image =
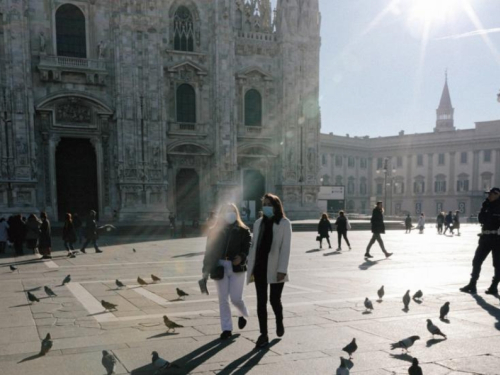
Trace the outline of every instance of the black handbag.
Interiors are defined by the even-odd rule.
[[[317,236],[316,239],[316,241],[321,241],[321,236]]]
[[[210,274],[210,278],[214,280],[220,280],[224,278],[224,266],[219,265],[217,266],[216,266]]]

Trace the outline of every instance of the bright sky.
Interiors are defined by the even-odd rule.
[[[401,130],[410,133],[432,132],[435,125],[435,115],[444,83],[445,70],[448,69],[448,80],[452,102],[455,109],[455,126],[462,129],[474,127],[475,121],[500,119],[500,104],[497,100],[500,84],[500,0],[319,0],[322,17],[322,35],[320,86],[320,103],[322,110],[322,133],[378,136],[395,135]]]

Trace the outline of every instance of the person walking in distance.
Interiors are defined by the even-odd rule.
[[[251,240],[250,230],[242,221],[236,205],[229,203],[222,206],[216,224],[209,230],[202,272],[204,280],[211,276],[214,280],[217,288],[222,332],[220,336],[221,340],[231,338],[233,328],[229,298],[239,314],[238,325],[239,329],[243,329],[247,322],[245,318],[250,315],[243,299],[243,293],[246,276],[246,266]]]
[[[422,234],[423,234],[425,226],[425,217],[424,213],[421,213],[418,219],[418,225],[419,233]]]
[[[350,224],[347,217],[344,212],[345,211],[341,210],[334,224],[336,226],[338,241],[338,246],[337,251],[341,251],[341,243],[342,237],[344,238],[346,242],[349,249],[350,251],[351,249],[350,243],[347,237],[347,232],[350,228]]]
[[[97,227],[96,220],[96,212],[93,210],[91,210],[87,219],[86,224],[86,240],[81,249],[79,250],[83,253],[86,253],[85,249],[88,244],[92,241],[96,253],[102,253],[102,250],[100,250],[97,243],[98,237]]]
[[[266,346],[269,342],[267,312],[268,290],[270,286],[270,302],[276,318],[276,335],[281,338],[285,332],[283,321],[283,310],[281,298],[285,282],[289,281],[288,272],[288,267],[290,255],[292,231],[291,222],[286,218],[282,203],[278,196],[269,193],[264,196],[262,209],[264,216],[256,221],[253,228],[253,239],[248,258],[247,284],[254,280],[257,296],[257,312],[260,330],[260,335],[256,343],[257,349]]]
[[[498,285],[500,281],[500,188],[495,187],[487,192],[487,199],[483,202],[481,210],[478,216],[478,220],[482,228],[479,237],[479,242],[472,263],[472,269],[471,278],[468,284],[459,290],[466,293],[477,294],[477,289],[476,285],[480,275],[482,264],[490,252],[492,252],[494,271],[494,276],[491,284],[485,293],[498,296]]]
[[[39,250],[42,255],[42,259],[52,259],[51,252],[51,226],[49,221],[45,212],[41,212],[40,216],[42,223],[40,227],[39,246]]]
[[[75,256],[73,252],[75,247],[73,245],[76,241],[76,231],[72,217],[71,213],[66,213],[65,220],[64,224],[62,237],[65,247],[68,252],[68,257],[73,257]]]
[[[9,237],[8,232],[9,226],[5,218],[3,217],[1,218],[0,219],[0,254],[4,254]]]
[[[412,225],[412,220],[409,213],[408,215],[407,213],[407,217],[405,219],[405,226],[406,232],[404,233],[411,233]]]
[[[38,253],[38,244],[40,233],[40,228],[42,224],[42,221],[38,219],[35,214],[30,214],[26,222],[26,247],[33,251],[33,255]]]
[[[453,222],[453,218],[452,211],[449,211],[445,218],[445,225],[444,234],[446,234],[446,230],[447,232],[448,228],[453,236],[453,225],[452,227]]]
[[[445,217],[444,212],[439,212],[436,219],[437,229],[438,234],[443,234],[443,227],[445,219]]]
[[[453,230],[457,229],[457,235],[460,236],[460,211],[456,209],[455,214],[453,217]]]
[[[385,226],[383,216],[384,211],[383,208],[383,204],[380,200],[376,205],[372,212],[371,223],[371,229],[373,234],[371,239],[366,249],[365,258],[371,258],[374,256],[370,255],[370,250],[373,244],[377,241],[386,257],[387,258],[394,254],[386,251],[381,235],[385,233]]]
[[[72,217],[73,224],[78,240],[79,244],[81,244],[84,236],[83,230],[84,230],[82,221],[81,220],[78,214],[79,213],[74,213]]]
[[[328,244],[330,249],[332,248],[331,245],[329,235],[329,231],[330,233],[334,230],[333,229],[331,224],[327,213],[323,213],[320,220],[318,224],[318,233],[320,240],[319,239],[320,245],[320,249],[322,249],[322,244],[323,238],[326,238]]]
[[[16,257],[24,254],[23,248],[23,244],[25,239],[26,231],[26,225],[22,218],[22,214],[18,214],[11,217],[9,224],[10,228],[10,237],[13,244]]]

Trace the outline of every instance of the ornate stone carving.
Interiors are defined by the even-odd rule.
[[[67,101],[63,103],[56,106],[56,122],[61,123],[75,123],[79,124],[92,122],[92,111],[90,107],[84,104],[79,100],[75,98],[72,98]]]

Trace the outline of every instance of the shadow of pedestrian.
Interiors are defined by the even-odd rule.
[[[339,251],[333,251],[335,252],[325,253],[324,252],[323,256],[328,256],[339,255],[343,254]]]
[[[319,249],[312,249],[307,251],[305,252],[307,253],[311,253],[318,252],[321,250]]]
[[[147,337],[147,339],[162,338],[160,337],[172,336],[179,335],[179,333],[177,332],[165,332],[153,336]]]
[[[426,344],[427,347],[432,347],[434,345],[439,343],[443,341],[446,341],[446,338],[443,338],[439,339],[429,339]]]
[[[224,367],[217,375],[243,375],[247,373],[255,367],[266,354],[270,351],[271,347],[275,345],[281,341],[280,339],[273,339],[266,347],[259,350],[255,349],[235,360]]]
[[[398,359],[399,360],[406,361],[411,363],[413,360],[413,356],[412,356],[407,353],[402,353],[400,354],[390,354],[392,358]]]
[[[357,267],[361,270],[366,270],[372,267],[380,262],[380,261],[365,260],[365,262],[364,262]]]
[[[25,358],[18,362],[18,364],[21,363],[28,361],[33,360],[42,356],[38,353],[36,354],[35,354],[26,358]]]
[[[199,252],[195,253],[189,253],[177,255],[172,257],[173,258],[178,258],[187,257],[185,258],[193,257],[206,254],[204,253],[206,252]]]
[[[479,295],[475,294],[472,295],[478,305],[489,314],[497,320],[497,321],[494,325],[497,330],[500,330],[500,309],[488,303],[484,298]]]

